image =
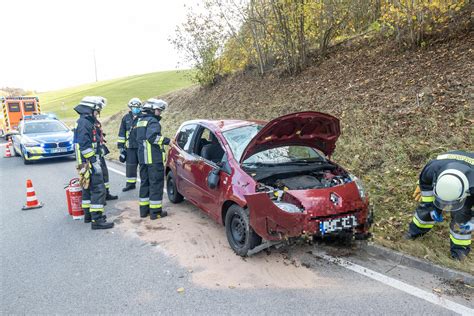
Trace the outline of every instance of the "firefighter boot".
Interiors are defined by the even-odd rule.
[[[140,205],[140,216],[141,218],[145,218],[150,214],[149,210],[149,206],[147,205]]]
[[[110,191],[108,188],[106,191],[106,200],[114,200],[118,199],[118,196],[116,195],[112,195],[111,196]]]
[[[155,220],[159,218],[166,217],[168,215],[166,211],[161,210],[155,213],[151,213],[150,215],[150,219],[152,220]]]
[[[84,223],[90,223],[92,221],[91,214],[89,210],[89,208],[83,208],[84,214]]]
[[[122,192],[124,192],[135,189],[136,188],[136,184],[134,183],[127,183],[125,187],[122,190]]]
[[[102,212],[93,212],[92,215],[92,219],[91,228],[92,230],[105,229],[109,229],[114,227],[114,223],[108,223],[104,217]]]

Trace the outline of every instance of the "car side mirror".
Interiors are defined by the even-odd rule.
[[[208,186],[210,189],[214,189],[218,187],[220,177],[220,173],[221,169],[219,166],[219,168],[215,168],[209,172],[209,174],[207,178],[207,182]]]

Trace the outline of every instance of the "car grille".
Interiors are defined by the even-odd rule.
[[[55,143],[44,143],[43,148],[56,148],[57,146],[57,144]]]
[[[59,147],[69,147],[70,146],[70,142],[60,142],[59,145]]]

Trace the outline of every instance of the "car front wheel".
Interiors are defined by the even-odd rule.
[[[21,149],[21,155],[23,159],[23,163],[26,165],[28,165],[32,163],[32,162],[26,159],[25,157],[25,153],[26,149],[25,151],[22,147]]]
[[[178,191],[176,185],[175,179],[172,171],[170,171],[167,176],[167,182],[166,180],[167,190],[167,194],[170,201],[175,204],[182,202],[184,198]]]
[[[227,211],[225,219],[225,226],[228,242],[235,253],[241,256],[247,256],[249,251],[260,244],[262,240],[261,237],[256,234],[250,226],[249,215],[248,210],[242,208],[237,205],[232,205]]]

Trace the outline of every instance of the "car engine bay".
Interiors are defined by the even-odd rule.
[[[301,168],[304,170],[292,170],[294,167],[287,168],[283,169],[279,172],[275,170],[272,174],[265,177],[265,175],[258,172],[252,174],[258,182],[257,191],[292,190],[303,190],[327,188],[336,186],[351,182],[352,180],[351,176],[347,172],[336,166],[331,164],[326,164],[312,169]]]

